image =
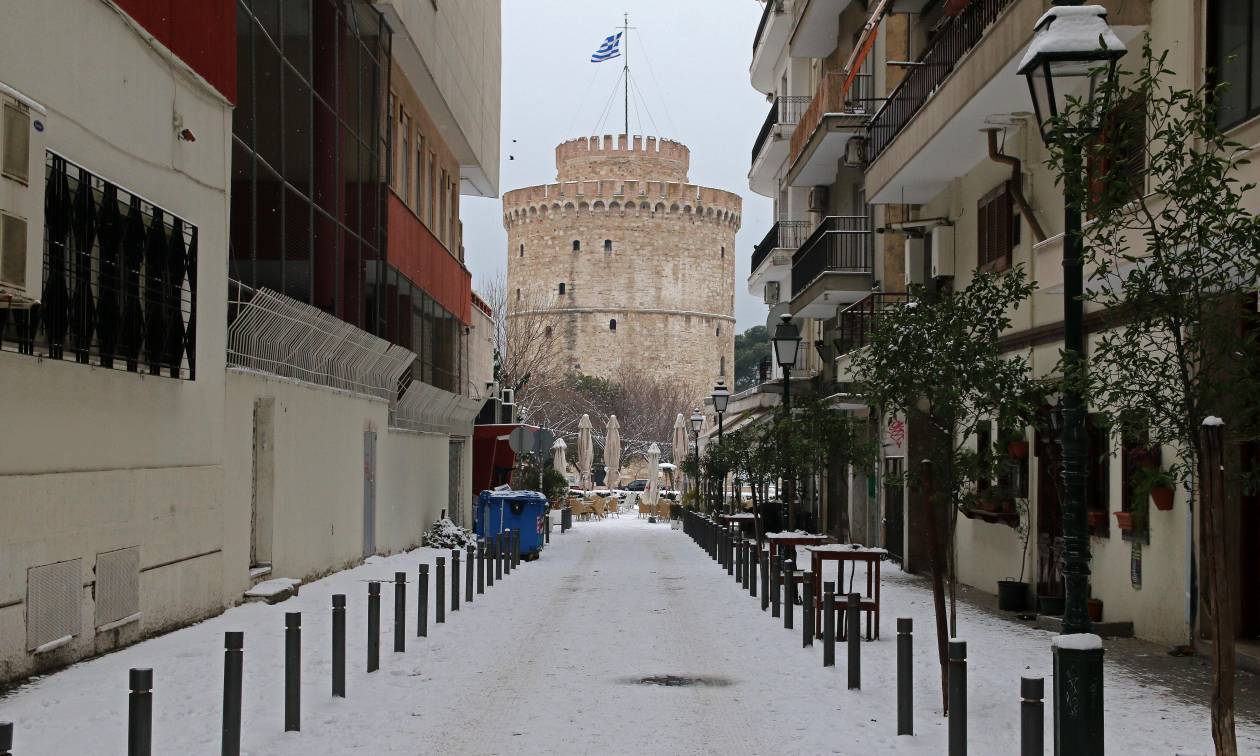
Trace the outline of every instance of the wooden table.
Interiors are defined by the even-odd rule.
[[[844,582],[844,568],[846,562],[853,562],[855,568],[858,561],[866,564],[866,586],[860,603],[861,611],[867,612],[867,640],[879,638],[881,563],[887,553],[885,549],[865,547],[859,544],[833,544],[807,547],[811,557],[812,580],[814,588],[815,627],[818,638],[822,633],[822,602],[823,566],[826,561],[838,562],[837,606],[847,606],[847,593]],[[845,625],[841,621],[842,635],[845,631]],[[872,618],[874,622],[874,630],[872,634]]]

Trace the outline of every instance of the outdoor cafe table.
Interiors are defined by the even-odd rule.
[[[745,533],[753,526],[755,518],[754,514],[750,512],[743,512],[731,514],[719,514],[718,520],[726,524],[728,531],[734,526],[739,526],[741,533]]]
[[[857,544],[833,544],[810,546],[812,575],[816,633],[821,637],[822,619],[822,601],[823,565],[825,561],[837,561],[838,567],[837,592],[836,596],[837,606],[845,606],[847,601],[844,578],[846,561],[852,563],[855,570],[857,562],[865,562],[866,581],[865,592],[861,598],[862,611],[866,611],[866,635],[868,640],[878,639],[879,635],[881,564],[887,552],[881,548],[870,548]],[[872,618],[874,622],[874,632],[872,635]]]
[[[787,531],[767,534],[764,539],[780,554],[787,549],[793,549],[798,546],[817,546],[835,543],[835,539],[830,536],[807,533],[800,531]]]

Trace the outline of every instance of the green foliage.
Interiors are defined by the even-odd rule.
[[[765,326],[755,326],[734,337],[734,390],[738,391],[753,387],[758,383],[758,366],[762,359],[770,355],[770,341],[768,332]]]
[[[1256,312],[1250,298],[1260,283],[1260,221],[1245,208],[1243,196],[1255,186],[1237,180],[1237,169],[1247,163],[1245,147],[1226,138],[1217,125],[1216,106],[1220,94],[1211,88],[1179,89],[1167,83],[1173,74],[1166,66],[1167,53],[1155,55],[1146,39],[1138,71],[1123,71],[1093,104],[1074,100],[1063,116],[1065,121],[1096,117],[1104,124],[1103,139],[1080,134],[1053,147],[1051,162],[1070,197],[1090,208],[1094,218],[1084,229],[1084,263],[1089,280],[1085,300],[1118,313],[1121,326],[1102,333],[1091,347],[1089,372],[1080,378],[1094,405],[1125,433],[1148,434],[1152,444],[1170,444],[1182,450],[1168,472],[1178,481],[1191,483],[1200,459],[1199,428],[1206,415],[1222,416],[1234,438],[1257,436],[1260,399],[1260,361],[1256,360]],[[1139,192],[1125,173],[1143,164],[1150,193]],[[1072,152],[1083,149],[1091,181],[1072,181],[1080,166]],[[1141,118],[1117,119],[1111,102],[1139,108]],[[1140,135],[1125,134],[1128,129],[1145,129]]]

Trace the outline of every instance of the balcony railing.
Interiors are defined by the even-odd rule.
[[[816,92],[800,119],[798,127],[793,133],[790,144],[791,161],[795,161],[826,114],[837,113],[857,116],[874,113],[873,80],[871,74],[864,72],[856,73],[851,80],[841,71],[833,71],[824,75]]]
[[[770,136],[775,125],[794,125],[799,122],[802,114],[810,102],[810,98],[801,96],[776,97],[770,109],[752,148],[751,160],[754,164],[766,141]]]
[[[840,312],[838,319],[837,356],[843,355],[866,344],[883,313],[891,307],[905,304],[908,300],[908,295],[903,292],[880,292],[871,294]]]
[[[820,276],[828,272],[849,273],[870,273],[872,269],[872,244],[870,220],[868,216],[832,216],[825,219],[793,255],[792,272],[792,296],[796,297]]]
[[[979,43],[988,28],[1007,7],[1013,4],[1016,0],[972,0],[963,11],[946,25],[893,92],[869,124],[868,159],[872,161],[877,158],[953,71],[958,61]]]
[[[754,56],[760,44],[762,36],[770,21],[771,16],[775,13],[779,13],[784,11],[783,0],[767,0],[754,38],[753,49]]]
[[[805,221],[777,221],[760,243],[755,247],[752,257],[750,270],[756,271],[767,256],[775,249],[798,249],[808,234],[809,223]]]

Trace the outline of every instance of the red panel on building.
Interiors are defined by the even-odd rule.
[[[235,24],[236,0],[115,0],[119,7],[233,103],[236,99],[236,31]]]
[[[388,229],[388,261],[410,280],[422,288],[448,311],[454,314],[463,325],[471,324],[471,274],[393,192],[389,192]]]

